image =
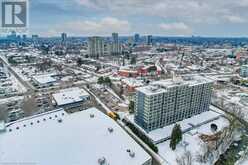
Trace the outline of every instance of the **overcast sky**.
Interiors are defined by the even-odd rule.
[[[189,36],[193,35],[208,36],[243,37],[248,37],[248,0],[30,0],[30,33],[36,33],[45,36],[57,36],[64,32],[76,36],[102,35],[106,36],[111,35],[112,32],[117,32],[121,35],[133,35],[134,33],[170,36]]]

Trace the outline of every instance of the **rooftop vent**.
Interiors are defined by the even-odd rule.
[[[63,120],[61,118],[57,120],[59,123],[62,123]]]
[[[105,165],[106,161],[106,158],[104,157],[100,158],[98,160],[99,165]]]
[[[155,85],[154,85],[150,87],[150,90],[153,92],[157,92],[159,88],[159,86]]]
[[[136,157],[135,156],[135,152],[131,151],[130,153],[129,151],[129,156],[132,158]]]
[[[94,114],[90,114],[90,118],[94,118],[95,117]]]
[[[210,125],[211,129],[211,130],[213,133],[217,131],[218,130],[218,126],[217,125],[213,123],[213,124]]]
[[[114,128],[109,127],[108,130],[111,134],[114,130],[112,129]]]

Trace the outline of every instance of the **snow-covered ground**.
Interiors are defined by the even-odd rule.
[[[227,111],[234,113],[245,120],[248,121],[248,99],[248,94],[247,92],[243,92],[226,89],[225,90],[221,90],[215,91],[215,92],[212,98],[212,104],[217,105],[220,107],[221,107]]]
[[[23,96],[17,96],[19,97],[14,97],[8,98],[0,99],[0,104],[5,104],[9,102],[13,102],[21,100],[25,99],[24,98]]]
[[[223,118],[219,118],[219,119],[209,123],[203,125],[198,128],[195,129],[188,132],[183,135],[183,139],[181,143],[177,145],[177,147],[175,151],[171,150],[169,146],[170,142],[170,139],[165,142],[158,144],[157,146],[159,150],[159,155],[163,157],[166,161],[170,163],[170,165],[174,165],[178,164],[177,159],[182,159],[184,156],[185,162],[188,156],[190,158],[192,162],[192,165],[212,165],[212,163],[211,162],[201,163],[203,162],[198,162],[198,157],[200,153],[201,155],[204,149],[204,143],[199,137],[199,135],[204,134],[212,134],[211,127],[209,126],[213,123],[217,125],[218,126],[218,130],[222,130],[223,128],[228,126],[228,122],[227,119]]]
[[[7,68],[3,67],[5,68],[1,70],[4,71],[7,77],[7,79],[5,79],[1,80],[0,85],[1,89],[4,90],[5,90],[5,94],[8,95],[14,94],[25,93],[27,90],[19,80],[17,80],[17,79],[14,75],[9,72]]]
[[[183,132],[186,132],[193,129],[194,127],[198,127],[205,124],[215,120],[221,117],[221,114],[218,113],[213,111],[208,111],[200,114],[187,119],[183,120],[177,123],[181,126]],[[133,115],[128,115],[130,116],[127,116],[129,120],[142,130],[151,140],[153,140],[154,143],[159,143],[162,141],[164,141],[170,138],[172,130],[174,126],[174,124],[169,125],[162,128],[158,129],[152,131],[147,134],[143,129],[136,124],[135,124]]]
[[[178,143],[176,150],[174,151],[169,147],[170,141],[170,137],[174,124],[167,126],[163,128],[152,131],[146,134],[149,138],[153,140],[158,148],[159,152],[158,154],[170,165],[177,165],[183,162],[186,164],[190,161],[192,165],[212,165],[214,161],[216,161],[220,155],[222,151],[221,149],[216,151],[212,152],[213,155],[205,162],[199,161],[199,157],[205,154],[206,150],[206,144],[200,137],[200,135],[213,135],[218,132],[229,126],[229,122],[222,114],[213,111],[209,111],[192,117],[193,118],[186,119],[177,123],[181,125],[181,127],[183,132],[185,132],[183,135],[183,139],[179,145]],[[217,130],[214,133],[211,127],[212,124],[214,124],[217,126]],[[128,115],[128,119],[133,123],[133,116]],[[134,123],[134,124],[141,129],[139,126]]]

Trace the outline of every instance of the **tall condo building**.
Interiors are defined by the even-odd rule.
[[[66,33],[62,33],[61,36],[61,40],[63,44],[65,44],[67,39],[67,34]]]
[[[92,37],[89,37],[88,40],[88,52],[90,57],[93,58],[99,59],[98,58],[104,55],[105,46],[104,45],[104,39],[101,37],[96,36]]]
[[[112,33],[112,38],[111,53],[113,55],[119,55],[121,52],[121,46],[119,40],[118,33]]]
[[[186,78],[183,80],[166,80],[155,82],[148,86],[137,88],[136,96],[135,101],[135,122],[143,128],[148,132],[149,132],[155,129],[160,128],[193,116],[209,110],[209,106],[211,99],[212,87],[213,83],[211,80],[201,77],[195,77],[193,78]]]
[[[248,77],[248,65],[242,65],[240,68],[240,76],[244,77]]]
[[[140,36],[137,32],[134,36],[134,42],[137,44],[138,43],[140,39]]]
[[[152,35],[148,35],[147,38],[147,45],[152,45],[153,42]]]

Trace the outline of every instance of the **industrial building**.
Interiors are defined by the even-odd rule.
[[[137,88],[135,100],[135,122],[143,128],[148,132],[158,128],[160,128],[193,116],[209,110],[209,106],[211,99],[212,87],[213,83],[211,80],[201,77],[196,77],[192,78],[188,78],[183,80],[175,80],[177,79],[169,80],[164,80],[155,82],[148,86]]]
[[[34,116],[10,123],[6,124],[0,121],[0,150],[1,154],[0,161],[5,164],[28,164],[51,165],[103,165],[151,165],[151,158],[126,132],[113,120],[95,108],[90,108],[90,109],[72,114],[68,114],[62,109],[57,110]]]

